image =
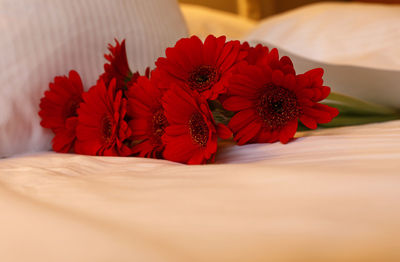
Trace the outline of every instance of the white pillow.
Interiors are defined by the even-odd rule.
[[[246,37],[250,40],[263,40],[291,52],[314,60],[336,64],[352,65],[393,70],[400,70],[400,5],[392,5],[357,3],[319,3],[300,8],[266,19]]]
[[[48,87],[48,83],[57,75],[66,75],[71,68],[77,70],[81,75],[86,89],[93,85],[102,71],[105,60],[103,56],[107,52],[107,43],[114,43],[114,38],[121,40],[125,38],[131,69],[143,71],[145,67],[152,66],[157,57],[163,55],[166,47],[174,45],[175,41],[188,34],[176,0],[21,0],[0,0],[0,49],[2,53],[0,60],[0,157],[8,156],[18,153],[45,150],[50,148],[51,133],[40,127],[38,114],[40,98]]]
[[[297,72],[301,73],[314,67],[321,67],[325,69],[324,81],[332,87],[334,91],[350,95],[377,104],[393,108],[400,109],[400,5],[367,4],[363,3],[320,3],[307,6],[266,19],[244,39],[253,42],[262,42],[279,48],[282,54],[291,56]]]

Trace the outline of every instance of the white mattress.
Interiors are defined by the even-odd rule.
[[[188,166],[160,160],[136,158],[112,158],[50,153],[44,153],[0,160],[0,251],[1,261],[120,261],[300,261],[400,261],[400,208],[400,120],[378,124],[330,129],[300,133],[297,141],[287,144],[258,144],[239,147],[226,144],[218,156],[217,164],[204,166]]]

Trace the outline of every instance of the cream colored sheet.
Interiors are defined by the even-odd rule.
[[[83,261],[141,262],[236,261],[325,261],[400,261],[400,120],[387,123],[323,130],[299,134],[300,138],[288,145],[274,144],[234,147],[226,144],[218,156],[218,164],[205,166],[188,166],[164,161],[136,158],[114,158],[46,153],[0,160],[0,262],[38,261],[43,262]]]

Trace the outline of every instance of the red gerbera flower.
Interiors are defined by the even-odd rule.
[[[134,83],[135,83],[140,75],[138,72],[133,73],[130,68],[128,62],[126,51],[125,40],[120,43],[115,38],[116,46],[109,44],[108,48],[111,53],[104,56],[109,63],[104,64],[104,69],[105,71],[100,77],[104,82],[107,87],[110,84],[111,80],[115,78],[117,82],[117,89],[125,90]],[[150,68],[147,68],[145,74],[148,78],[150,74]]]
[[[169,82],[177,82],[180,86],[184,86],[188,90],[196,92],[206,99],[216,99],[218,95],[225,92],[228,84],[228,80],[235,65],[245,57],[246,53],[241,50],[239,41],[232,41],[226,42],[226,37],[222,36],[217,38],[211,35],[206,38],[204,43],[196,36],[179,40],[173,48],[167,48],[166,53],[166,58],[159,58],[156,63],[157,68],[154,72],[154,76]]]
[[[57,152],[66,153],[71,152],[75,145],[76,139],[77,139],[76,134],[76,129],[78,122],[78,117],[71,117],[66,120],[65,127],[65,129],[60,131],[56,132],[54,137],[52,141],[52,146],[54,151]]]
[[[300,117],[300,121],[307,127],[311,129],[317,128],[317,124],[323,124],[328,123],[335,117],[340,113],[337,109],[317,102],[321,101],[328,97],[331,91],[330,87],[323,86],[323,80],[322,78],[324,71],[322,68],[317,68],[309,71],[296,77],[298,89],[311,90],[307,92],[310,92],[308,97],[311,102],[310,104],[308,100],[304,101],[308,106],[303,108],[304,114]]]
[[[294,135],[298,126],[298,118],[309,128],[316,128],[318,123],[328,123],[338,114],[338,110],[316,102],[326,99],[330,92],[330,88],[322,85],[322,79],[323,69],[318,69],[312,70],[303,75],[297,76],[290,74],[285,74],[280,70],[272,70],[268,65],[260,66],[245,65],[238,69],[239,74],[235,75],[231,79],[230,97],[223,104],[224,108],[228,110],[237,112],[230,121],[229,126],[234,134],[234,139],[241,145],[248,143],[273,142],[280,141],[286,144]]]
[[[217,134],[214,121],[206,100],[195,93],[189,94],[183,89],[176,86],[167,91],[163,97],[163,104],[165,115],[168,121],[169,126],[165,128],[165,133],[162,137],[165,145],[164,155],[165,159],[183,163],[194,164],[202,164],[208,161],[214,161],[217,148]]]
[[[127,93],[128,103],[128,115],[132,120],[128,122],[132,132],[132,138],[135,143],[137,143],[132,149],[133,153],[141,157],[162,158],[162,153],[164,146],[161,137],[165,133],[165,129],[168,125],[161,102],[162,93],[160,88],[158,87],[158,83],[145,77],[139,77],[136,84],[131,87]]]
[[[242,50],[246,51],[247,55],[245,59],[249,65],[267,65],[274,70],[280,70],[286,74],[295,74],[294,66],[290,58],[286,56],[279,58],[279,54],[276,48],[269,50],[268,47],[259,44],[252,48],[246,41],[241,46]]]
[[[122,90],[116,91],[116,80],[112,80],[107,89],[103,81],[100,81],[87,92],[83,96],[84,101],[78,110],[79,120],[77,128],[77,139],[75,149],[77,153],[92,155],[117,156],[127,156],[131,154],[131,150],[126,144],[131,136],[131,131],[127,123],[124,119],[126,114],[126,107],[127,102],[125,98],[122,98]]]
[[[49,84],[50,90],[45,92],[45,96],[41,99],[39,115],[42,119],[41,124],[43,127],[52,129],[55,134],[53,141],[53,150],[57,152],[69,152],[73,146],[76,138],[75,129],[77,121],[77,110],[82,100],[83,87],[81,79],[79,75],[76,71],[70,71],[69,76],[70,77],[62,76],[55,77],[54,82]]]
[[[260,44],[256,45],[255,47],[251,47],[248,42],[244,42],[241,46],[242,50],[246,51],[247,53],[247,55],[245,59],[246,62],[251,65],[255,65],[257,64],[270,53],[268,47],[264,46]]]

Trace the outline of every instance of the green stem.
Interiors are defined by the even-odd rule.
[[[389,116],[391,115],[385,116],[349,116],[345,115],[341,116],[339,114],[339,116],[335,118],[329,123],[325,124],[321,124],[320,126],[325,127],[337,127],[346,126],[359,125],[372,123],[376,123],[388,121],[393,120],[400,119],[399,116]]]
[[[384,115],[395,115],[400,113],[392,109],[384,106],[378,105],[358,99],[345,95],[337,93],[331,93],[326,100],[325,104],[335,107],[339,109],[339,112],[342,108],[343,113],[351,112],[355,114],[363,114]]]
[[[365,101],[341,94],[335,93],[331,93],[324,103],[325,104],[337,108],[340,112],[338,116],[329,123],[320,126],[327,127],[333,127],[346,126],[357,125],[380,122],[388,121],[393,120],[400,119],[400,112],[397,111],[391,108],[371,103]]]

